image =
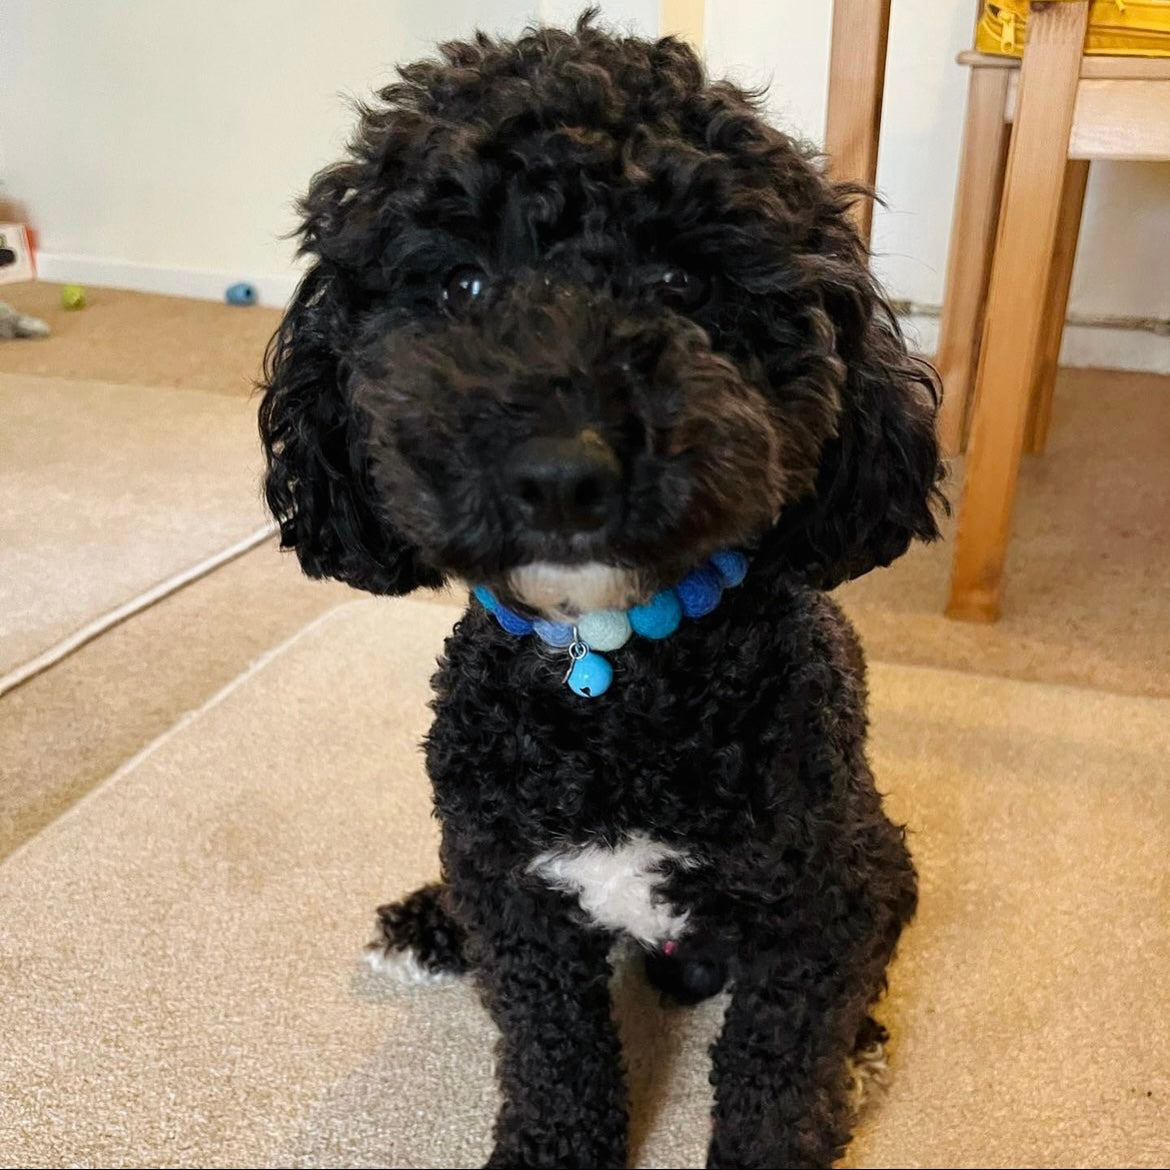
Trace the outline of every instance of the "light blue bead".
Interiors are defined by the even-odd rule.
[[[476,585],[472,590],[473,595],[489,613],[494,613],[498,607],[499,604],[491,590],[486,587],[481,585]]]
[[[604,694],[611,684],[613,676],[612,666],[603,656],[589,651],[574,663],[567,680],[570,690],[583,697],[594,698]]]
[[[701,566],[690,573],[674,587],[684,614],[691,618],[700,618],[710,613],[718,606],[722,591],[722,584],[718,573],[712,568]]]
[[[748,567],[748,560],[743,554],[733,550],[724,550],[711,555],[710,562],[721,579],[724,587],[735,587],[742,583],[746,575]]]
[[[578,630],[580,638],[590,649],[598,651],[610,651],[618,649],[628,641],[632,633],[630,621],[624,612],[616,610],[600,610],[583,615],[578,622]]]
[[[498,604],[494,614],[496,620],[503,629],[510,634],[517,636],[525,635],[533,631],[534,623],[528,619],[524,618],[503,606]]]
[[[628,616],[632,629],[641,636],[651,639],[663,639],[674,633],[680,624],[682,613],[678,599],[672,590],[665,590],[657,594],[645,605],[635,607],[629,610]]]
[[[573,628],[568,625],[541,620],[533,622],[533,630],[542,642],[552,647],[559,648],[569,647],[573,640]]]

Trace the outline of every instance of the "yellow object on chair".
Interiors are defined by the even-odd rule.
[[[1084,53],[1089,55],[1170,57],[1170,0],[1092,0]],[[1024,48],[1029,0],[985,0],[977,28],[975,48],[984,53],[1021,57]]]

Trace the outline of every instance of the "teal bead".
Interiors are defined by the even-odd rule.
[[[746,576],[748,565],[747,559],[743,554],[733,550],[725,550],[713,554],[710,559],[711,564],[718,574],[725,587],[734,587],[740,585]]]
[[[590,698],[598,697],[607,691],[612,681],[613,671],[609,662],[599,654],[589,651],[574,662],[567,679],[568,685],[573,692],[580,696]]]
[[[629,622],[635,633],[650,639],[663,639],[675,632],[680,624],[682,613],[678,599],[672,590],[666,590],[656,594],[647,604],[632,608],[628,613]]]
[[[630,620],[624,612],[616,610],[601,610],[582,615],[577,624],[579,637],[590,649],[598,651],[610,651],[618,649],[628,641],[632,633]]]
[[[472,592],[474,596],[485,609],[490,613],[494,613],[498,607],[498,602],[491,590],[482,585],[478,585],[473,588]]]

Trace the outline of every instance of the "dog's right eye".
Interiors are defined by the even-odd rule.
[[[666,268],[652,274],[646,282],[647,286],[661,302],[681,311],[696,309],[703,304],[709,291],[709,282],[698,275],[680,268]]]
[[[468,265],[454,270],[447,279],[443,292],[443,302],[448,311],[457,316],[463,315],[478,298],[487,290],[487,275],[480,269]]]

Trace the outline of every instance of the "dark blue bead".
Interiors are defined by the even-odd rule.
[[[694,570],[675,586],[675,591],[684,614],[691,618],[699,618],[711,612],[718,606],[722,592],[722,583],[716,570],[703,566]]]
[[[712,555],[710,561],[726,587],[735,587],[742,583],[746,575],[748,567],[748,560],[743,554],[733,550],[723,550]]]
[[[525,635],[532,632],[534,627],[533,622],[517,614],[503,606],[497,604],[494,616],[501,627],[510,634],[517,636]]]

